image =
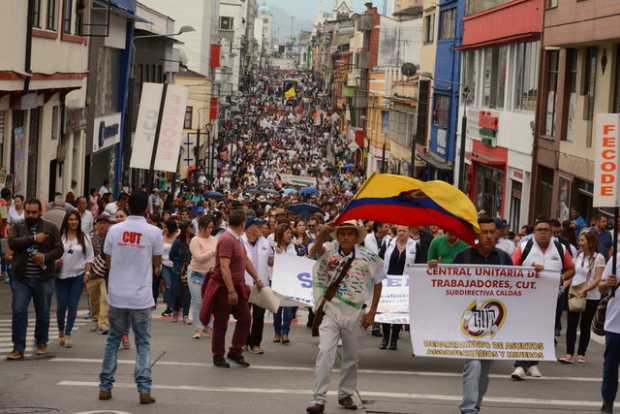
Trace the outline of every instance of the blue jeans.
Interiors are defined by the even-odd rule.
[[[466,360],[463,375],[463,399],[459,408],[462,414],[478,414],[484,396],[487,390],[489,382],[489,373],[492,362],[491,360]]]
[[[618,388],[618,374],[620,362],[620,334],[608,332],[605,332],[605,348],[604,355],[603,380],[601,392],[603,401],[606,402],[614,402],[615,400]]]
[[[279,307],[278,311],[274,315],[274,322],[273,324],[275,335],[289,335],[291,322],[295,318],[297,307]]]
[[[201,322],[199,317],[202,304],[201,288],[204,281],[205,277],[202,273],[192,271],[190,279],[188,281],[188,285],[191,296],[191,307],[192,319],[195,329],[203,329],[203,326]]]
[[[117,367],[117,354],[123,333],[128,332],[130,325],[135,333],[136,356],[136,362],[134,374],[138,392],[141,393],[149,393],[152,385],[150,357],[151,319],[151,309],[121,309],[110,306],[109,311],[109,319],[110,327],[107,339],[101,373],[100,374],[100,389],[106,391],[111,390],[115,381],[114,377]]]
[[[57,279],[56,282],[57,308],[56,312],[59,334],[70,336],[76,319],[80,299],[84,284],[83,279],[83,274],[74,277],[63,279]]]
[[[26,347],[26,338],[28,323],[28,309],[31,299],[33,300],[36,318],[35,329],[35,342],[37,346],[43,346],[47,345],[49,337],[50,309],[54,283],[53,279],[43,281],[39,279],[32,279],[28,278],[20,279],[13,277],[11,279],[12,301],[12,341],[14,345],[14,350],[18,352],[24,352]]]
[[[171,293],[172,289],[171,285],[172,281],[172,276],[173,276],[171,268],[166,266],[162,266],[161,272],[161,276],[165,283],[164,300],[170,310],[171,308]]]

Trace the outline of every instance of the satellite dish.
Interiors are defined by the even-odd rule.
[[[404,63],[401,68],[401,72],[403,76],[405,76],[409,77],[413,76],[417,73],[418,67],[418,66],[412,63]]]

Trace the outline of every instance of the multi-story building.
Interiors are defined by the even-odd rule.
[[[429,151],[424,156],[424,160],[429,164],[428,178],[442,179],[449,182],[453,182],[454,176],[454,166],[456,151],[456,139],[461,59],[460,47],[462,39],[462,28],[465,9],[465,0],[439,0],[438,9],[439,16],[438,25],[436,59],[434,74],[433,97],[433,117],[429,147]]]
[[[238,91],[241,78],[243,57],[243,42],[245,37],[247,21],[246,20],[247,13],[246,12],[247,2],[240,0],[220,0],[219,33],[222,46],[221,52],[222,66],[220,69],[224,77],[223,90],[226,95],[233,94]]]
[[[463,167],[467,191],[479,210],[485,210],[490,216],[507,218],[513,228],[528,222],[534,126],[538,79],[543,0],[497,0],[471,1],[467,2],[466,15],[463,22],[462,63],[460,90],[459,126],[456,150],[458,155],[456,165],[459,179]],[[465,166],[460,166],[462,123],[463,115],[466,115],[466,145]]]
[[[265,5],[259,5],[258,12],[255,24],[254,36],[257,42],[257,47],[258,63],[260,67],[266,66],[266,64],[273,51],[273,17],[269,8]]]
[[[593,134],[593,122],[597,113],[620,113],[620,3],[613,0],[546,0],[544,14],[543,55],[535,134],[536,146],[534,181],[535,185],[531,202],[530,218],[540,215],[569,219],[570,208],[576,208],[581,215],[587,218],[593,215],[592,200],[594,171]]]
[[[84,26],[88,21],[91,2],[76,2],[59,0],[41,1],[7,0],[3,2],[3,12],[0,19],[5,34],[0,41],[0,48],[3,52],[0,67],[0,184],[28,198],[37,197],[44,202],[53,197],[55,191],[64,193],[70,188],[72,179],[77,181],[80,189],[83,184],[83,155],[85,148],[82,118],[82,109],[84,105],[84,84],[88,71],[88,44],[90,39],[82,36]]]

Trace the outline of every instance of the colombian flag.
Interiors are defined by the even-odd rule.
[[[292,87],[286,91],[285,94],[285,98],[288,99],[294,98],[296,96],[296,92],[295,87]]]
[[[336,224],[349,220],[356,219],[377,221],[399,225],[416,226],[436,225],[443,229],[451,232],[469,244],[473,244],[479,229],[476,208],[467,196],[451,184],[441,181],[432,181],[426,182],[403,176],[388,174],[373,174],[363,185],[353,199],[336,220]]]

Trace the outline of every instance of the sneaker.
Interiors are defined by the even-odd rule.
[[[306,408],[306,412],[309,414],[320,414],[324,413],[325,409],[325,406],[321,404],[314,404]]]
[[[537,365],[535,365],[530,367],[529,367],[527,371],[527,375],[535,378],[539,378],[543,377],[543,375]]]
[[[600,410],[601,413],[608,414],[613,414],[613,409],[614,403],[612,402],[604,402]]]
[[[232,367],[230,365],[223,356],[213,356],[213,363],[215,367],[222,368],[228,368]]]
[[[188,325],[192,325],[193,322],[190,320],[188,316],[183,316],[183,320],[184,324]]]
[[[200,339],[203,335],[203,334],[202,330],[195,330],[192,336],[193,339]]]
[[[6,360],[9,361],[16,361],[23,360],[24,358],[24,354],[23,352],[13,351],[6,355]]]
[[[230,360],[234,362],[244,368],[247,368],[251,365],[244,359],[243,355],[230,355],[230,354],[226,357]]]
[[[520,381],[525,380],[526,376],[526,373],[523,367],[517,367],[513,372],[511,375],[511,378],[515,381]]]
[[[123,349],[128,350],[130,349],[130,344],[129,340],[128,335],[123,335],[121,341],[121,345]]]
[[[164,317],[170,317],[172,314],[172,310],[168,308],[163,312],[162,311],[161,316]]]
[[[260,355],[264,354],[264,350],[260,347],[259,346],[255,346],[251,348],[250,352],[253,354]]]
[[[340,408],[344,409],[353,410],[357,410],[357,406],[353,401],[352,397],[350,396],[346,396],[348,397],[340,398],[338,401]]]

